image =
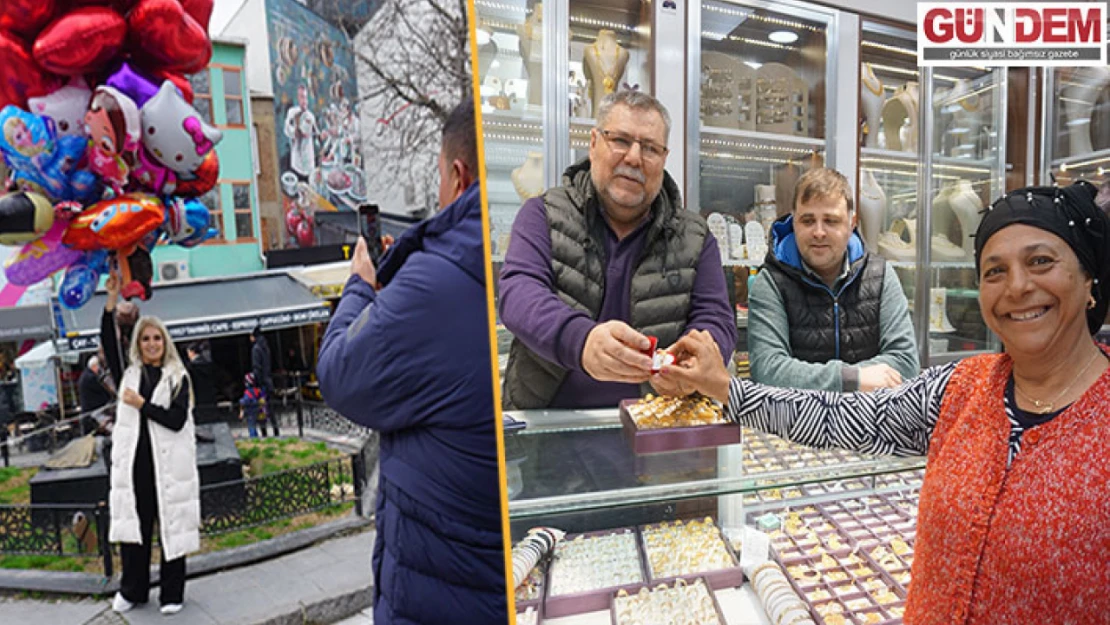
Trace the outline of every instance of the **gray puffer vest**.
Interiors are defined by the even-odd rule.
[[[652,214],[641,258],[636,265],[631,283],[629,324],[642,333],[658,337],[660,346],[670,345],[680,337],[685,329],[697,267],[708,230],[704,221],[698,214],[682,209],[680,193],[672,178],[665,172],[662,189],[651,208]],[[543,196],[551,241],[551,261],[556,293],[568,306],[587,313],[596,320],[603,301],[606,271],[605,239],[607,226],[602,215],[590,173],[590,160],[585,159],[565,170],[562,186],[548,190]],[[567,370],[538,356],[514,338],[511,346],[505,377],[503,404],[504,409],[528,409],[548,407],[567,374]]]
[[[880,313],[885,267],[885,260],[869,252],[851,265],[848,277],[836,293],[798,268],[780,261],[772,252],[768,254],[764,267],[769,272],[782,298],[789,321],[791,347],[794,357],[807,362],[823,363],[835,359],[852,365],[874,357],[880,353]]]

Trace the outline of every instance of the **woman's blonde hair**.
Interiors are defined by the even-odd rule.
[[[180,386],[180,378],[188,378],[188,372],[163,322],[155,316],[144,316],[139,318],[134,327],[129,352],[129,361],[131,366],[142,367],[141,342],[141,334],[148,327],[155,327],[162,336],[164,344],[164,350],[160,366],[163,371],[163,376],[170,375],[174,396]],[[190,407],[194,401],[194,391],[190,382]]]
[[[143,361],[141,352],[140,339],[142,332],[148,327],[155,327],[162,336],[164,343],[164,352],[160,366],[165,367],[184,369],[184,365],[163,322],[155,316],[143,316],[136,322],[133,330],[129,352],[129,362],[134,365],[141,365]]]

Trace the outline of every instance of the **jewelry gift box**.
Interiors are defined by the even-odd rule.
[[[625,437],[635,454],[648,454],[736,444],[741,443],[741,429],[739,425],[727,422],[691,426],[644,428],[638,426],[636,414],[642,405],[641,400],[628,399],[620,402],[620,417]]]
[[[644,567],[637,533],[634,528],[618,528],[567,536],[556,545],[552,561],[549,567],[545,585],[544,614],[547,619],[606,609],[610,606],[612,594],[622,589],[636,589],[648,581]]]

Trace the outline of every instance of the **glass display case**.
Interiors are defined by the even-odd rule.
[[[1047,68],[1044,89],[1043,125],[1046,130],[1042,144],[1043,184],[1051,184],[1050,176],[1063,185],[1082,179],[1100,186],[1107,181],[1110,170],[1110,94],[1110,67],[1082,67],[1078,68]]]
[[[494,259],[499,261],[507,247],[513,219],[522,203],[559,183],[563,169],[586,155],[597,106],[603,95],[624,87],[651,91],[650,55],[652,31],[648,11],[651,4],[637,0],[610,2],[575,0],[480,0],[476,1],[479,87],[481,96],[487,182]]]
[[[860,212],[860,232],[869,251],[880,254],[895,266],[909,300],[923,367],[944,362],[977,352],[998,350],[999,344],[981,320],[972,240],[985,204],[1003,193],[1005,168],[1005,104],[1005,71],[980,68],[939,68],[934,72],[917,68],[915,32],[864,20],[860,50],[860,161],[857,204]]]
[[[973,238],[985,206],[1005,192],[1005,144],[1007,79],[1005,69],[967,68],[924,68],[921,105],[928,113],[920,121],[923,140],[918,195],[924,210],[919,213],[916,229],[907,226],[906,231],[917,238],[917,258],[911,264],[917,276],[913,301],[914,320],[923,366],[935,365],[980,352],[997,352],[1001,343],[985,325],[978,303],[978,277],[975,272]]]
[[[789,211],[795,182],[803,172],[826,161],[826,134],[834,134],[827,85],[836,84],[834,68],[828,63],[831,42],[836,41],[835,13],[815,5],[707,0],[691,16],[688,39],[697,43],[690,72],[696,68],[697,90],[691,97],[687,114],[689,143],[688,167],[697,177],[686,184],[687,206],[705,216],[719,246],[733,301],[737,304],[738,366],[745,367],[746,356],[747,279],[751,268],[761,265],[770,244],[770,227],[776,218]]]
[[[527,423],[527,428],[506,436],[506,460],[511,534],[514,544],[536,526],[557,528],[573,536],[625,535],[663,527],[675,528],[709,522],[718,527],[735,558],[743,556],[744,526],[759,528],[770,534],[772,553],[784,569],[801,564],[816,553],[803,532],[818,532],[826,540],[832,531],[844,534],[837,539],[841,545],[858,544],[870,554],[882,540],[890,541],[895,530],[911,544],[916,521],[916,499],[923,473],[925,458],[873,458],[839,450],[821,450],[798,446],[773,436],[743,428],[741,444],[641,455],[634,454],[615,410],[509,411],[510,416]],[[766,622],[752,589],[733,578],[715,585],[712,572],[708,575],[726,622]],[[822,601],[808,595],[805,580],[799,579],[798,593],[812,606]],[[881,611],[871,604],[861,609],[861,600],[846,609]],[[898,574],[909,567],[894,558],[884,564],[899,567]],[[829,544],[829,551],[845,556],[847,550]],[[566,605],[558,605],[555,614],[565,615]],[[904,598],[904,587],[898,591],[898,606]],[[568,619],[559,623],[600,622]],[[884,538],[877,540],[870,532],[881,532]],[[865,598],[854,594],[843,601]]]

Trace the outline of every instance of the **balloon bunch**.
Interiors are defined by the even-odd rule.
[[[149,299],[153,274],[150,250],[160,242],[192,247],[217,233],[209,225],[209,210],[196,198],[214,188],[220,168],[214,147],[223,136],[193,108],[193,90],[185,75],[205,69],[213,53],[207,30],[214,0],[4,0],[0,5],[0,131],[0,153],[8,167],[7,193],[0,195],[0,245],[24,245],[3,267],[9,282],[26,287],[65,269],[59,299],[63,305],[74,309],[87,303],[113,256],[120,269],[123,297]]]

